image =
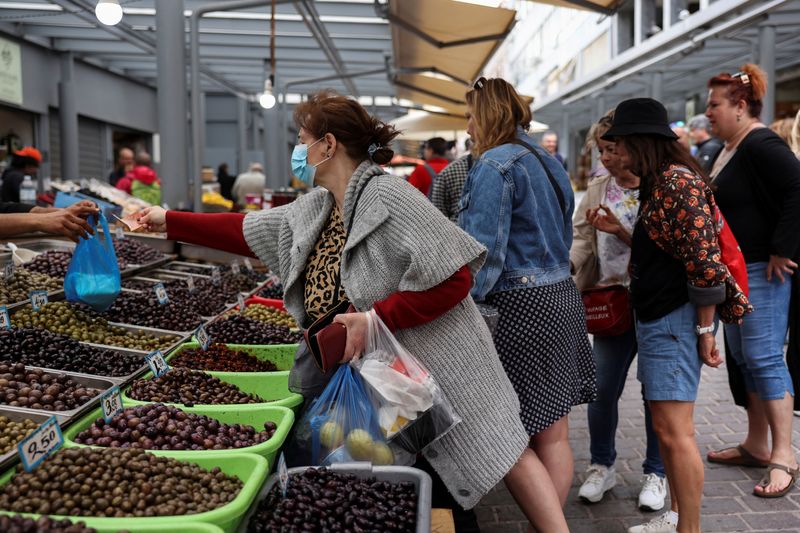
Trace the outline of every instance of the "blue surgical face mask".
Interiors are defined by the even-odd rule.
[[[324,139],[324,137],[319,139],[310,145],[302,143],[298,144],[294,147],[291,159],[291,167],[295,176],[310,187],[314,186],[315,168],[331,158],[328,157],[315,165],[309,165],[307,158],[308,156],[308,149]]]

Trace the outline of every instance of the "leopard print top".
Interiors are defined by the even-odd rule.
[[[305,270],[304,301],[306,313],[312,321],[316,320],[338,304],[347,297],[340,285],[338,296],[333,294],[337,275],[340,268],[341,256],[347,237],[343,222],[342,216],[338,208],[334,207],[328,220],[319,237],[313,250],[309,255]]]

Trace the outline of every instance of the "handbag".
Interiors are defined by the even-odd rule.
[[[346,344],[347,333],[345,325],[333,322],[334,317],[340,314],[357,312],[354,306],[344,299],[316,320],[304,332],[304,337],[307,345],[320,372],[326,373],[342,360]],[[347,237],[351,232],[358,203],[366,186],[363,186],[357,195],[347,229]],[[334,297],[339,295],[341,284],[341,264],[335,278]]]
[[[587,331],[591,334],[597,336],[614,336],[623,334],[633,326],[633,316],[631,310],[628,290],[625,286],[617,284],[608,286],[585,289],[581,294],[586,314]]]

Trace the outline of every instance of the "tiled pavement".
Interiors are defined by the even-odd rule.
[[[607,493],[600,503],[588,505],[577,500],[577,493],[589,460],[589,441],[585,406],[577,407],[570,416],[570,439],[575,457],[576,475],[565,510],[570,529],[574,533],[625,532],[628,526],[645,522],[659,513],[640,513],[636,504],[641,478],[641,466],[645,444],[643,408],[634,364],[629,374],[624,394],[620,402],[620,422],[617,435],[617,486]],[[704,532],[724,532],[745,531],[800,533],[800,485],[785,498],[770,500],[758,498],[752,495],[752,488],[762,474],[762,470],[709,464],[705,462],[705,483],[702,510],[702,528]],[[727,375],[724,367],[717,369],[704,368],[695,414],[698,443],[703,457],[709,449],[738,444],[746,433],[746,417],[743,410],[733,405],[727,383]],[[527,524],[504,485],[500,484],[484,498],[476,510],[482,529],[485,533],[525,532]],[[800,418],[794,417],[793,443],[800,458]]]

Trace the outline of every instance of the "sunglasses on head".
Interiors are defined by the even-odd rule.
[[[473,89],[478,90],[483,89],[488,82],[486,78],[482,76],[475,81],[473,85]]]
[[[739,78],[743,85],[744,84],[749,84],[750,80],[748,74],[743,72],[737,72],[730,77],[735,78]]]

